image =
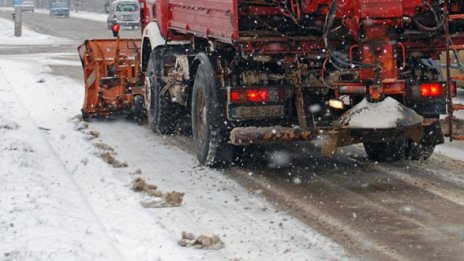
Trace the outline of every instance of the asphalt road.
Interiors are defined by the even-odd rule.
[[[67,51],[71,51],[75,50],[76,46],[88,39],[113,38],[112,32],[107,29],[106,23],[72,17],[72,15],[68,18],[50,16],[36,12],[35,13],[25,12],[23,15],[23,24],[34,31],[44,34],[71,39],[75,41],[75,43],[67,45],[43,46],[34,46],[18,49],[17,52],[48,52]],[[123,27],[120,33],[122,38],[140,38],[140,30],[129,30]],[[14,27],[10,11],[0,10],[0,17],[7,19],[12,21],[12,31]]]
[[[267,164],[250,163],[225,169],[222,175],[226,175],[248,189],[262,191],[262,195],[275,204],[278,208],[291,214],[343,246],[358,259],[365,260],[464,260],[464,162],[457,161],[435,154],[430,160],[423,162],[404,161],[395,163],[378,163],[367,160],[361,146],[353,146],[342,149],[332,158],[321,158],[310,146],[297,146],[267,149],[268,157],[276,150],[281,151],[277,158],[287,157],[281,162],[292,163],[272,167]],[[32,14],[25,17],[25,24],[40,32],[57,36],[70,38],[78,42],[88,38],[112,37],[103,23],[72,18],[59,20],[40,14]],[[128,143],[127,140],[136,140],[138,136],[143,139],[147,126],[138,126],[128,122],[118,123],[121,141],[111,140],[105,141],[112,146],[116,142],[120,149],[150,151],[151,147],[133,148],[128,147],[142,145]],[[193,154],[192,142],[187,136],[165,137],[166,143]],[[56,73],[75,78],[81,77],[80,68],[56,68]],[[75,50],[75,45],[52,47],[48,51]],[[102,133],[109,130],[108,123],[100,125],[96,122],[92,125]],[[30,47],[26,52],[41,52],[48,47]],[[2,17],[10,15],[0,11]]]

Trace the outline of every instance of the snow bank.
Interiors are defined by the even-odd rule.
[[[384,101],[373,103],[369,102],[365,99],[356,105],[341,117],[341,124],[350,128],[369,129],[386,129],[406,126],[410,126],[422,123],[423,118],[412,110],[406,107],[391,97],[387,97]]]
[[[107,20],[108,14],[95,13],[83,11],[76,12],[72,11],[70,13],[70,17],[82,19],[91,20],[99,22],[106,22]],[[48,10],[41,9],[37,9],[36,12],[39,13],[44,14],[48,14]],[[65,19],[67,18],[62,18]]]
[[[22,37],[14,37],[14,21],[0,18],[0,46],[17,46],[34,45],[55,44],[59,44],[72,43],[72,41],[67,39],[41,34],[30,30],[25,26],[23,26],[22,31]]]
[[[82,11],[76,12],[71,10],[70,15],[71,17],[76,18],[90,20],[101,22],[106,22],[107,20],[108,14],[97,13]],[[49,11],[45,9],[37,9],[36,7],[35,11],[36,13],[45,14],[49,15]],[[4,11],[8,11],[12,13],[14,13],[14,8],[10,7],[0,7],[0,10]],[[58,17],[56,18],[60,18],[62,17]],[[67,18],[62,18],[65,19]]]
[[[108,241],[103,228],[84,199],[74,180],[69,176],[71,172],[57,158],[56,152],[51,147],[43,135],[48,135],[44,128],[40,129],[32,119],[29,113],[18,99],[17,95],[8,83],[6,75],[4,61],[0,66],[0,78],[3,83],[0,88],[0,167],[0,215],[0,255],[2,260],[42,260],[46,259],[55,260],[120,260],[118,253]],[[26,83],[35,77],[23,76]],[[16,88],[25,88],[22,84]]]
[[[91,20],[101,22],[107,22],[107,19],[108,15],[106,14],[92,13],[90,12],[80,11],[77,13],[74,12],[70,14],[72,17],[77,18]]]
[[[122,175],[130,180],[129,170],[114,169],[99,158],[100,151],[89,141],[90,136],[84,126],[82,131],[76,130],[76,122],[69,120],[80,110],[83,94],[82,84],[65,77],[50,75],[51,70],[45,64],[52,54],[33,54],[22,56],[5,56],[0,59],[0,80],[6,84],[0,86],[0,104],[1,126],[7,126],[0,130],[0,164],[7,167],[0,170],[0,256],[9,260],[156,260],[163,258],[174,260],[200,259],[206,253],[189,251],[181,252],[176,240],[181,236],[168,233],[140,204],[140,196],[132,192],[128,187],[129,182],[122,181],[116,177]],[[54,64],[58,64],[58,57],[62,57],[64,64],[68,64],[69,56],[57,55],[54,60]]]

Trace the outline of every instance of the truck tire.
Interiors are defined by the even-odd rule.
[[[172,103],[168,93],[161,95],[162,84],[159,78],[160,72],[160,57],[155,50],[151,55],[147,67],[146,87],[147,105],[147,117],[150,128],[157,134],[172,134],[176,131],[177,115],[177,108],[176,104]]]
[[[368,158],[372,160],[390,162],[397,161],[401,160],[404,156],[405,152],[405,143],[403,139],[398,140],[385,142],[374,143],[372,142],[364,142],[363,144]]]
[[[192,105],[191,109],[192,121],[192,134],[194,142],[196,154],[198,159],[201,164],[211,167],[215,167],[228,164],[232,161],[233,155],[233,146],[227,143],[228,132],[224,123],[226,122],[225,111],[225,104],[220,100],[216,81],[214,77],[214,72],[210,63],[203,61],[197,68],[192,94]]]
[[[435,144],[426,144],[419,142],[420,143],[411,140],[409,140],[405,151],[406,159],[413,160],[426,160],[431,157],[433,153],[436,146]]]
[[[408,141],[407,146],[405,152],[406,159],[413,160],[426,160],[431,157],[437,144],[441,144],[444,143],[444,139],[443,134],[439,120],[439,115],[435,115],[429,118],[437,119],[432,125],[424,127],[424,135],[422,139],[418,142],[410,140]]]

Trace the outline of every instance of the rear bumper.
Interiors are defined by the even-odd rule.
[[[230,136],[230,143],[234,145],[269,144],[294,142],[299,141],[314,141],[317,147],[319,147],[323,156],[329,156],[334,154],[338,147],[341,147],[363,142],[386,142],[396,140],[401,137],[419,142],[422,138],[424,134],[424,125],[421,123],[416,125],[387,129],[352,129],[344,127],[329,129],[325,129],[302,130],[298,128],[283,127],[279,126],[269,127],[239,127],[232,130]]]
[[[419,142],[424,136],[424,129],[430,123],[411,109],[405,106],[393,99],[388,98],[381,102],[371,103],[366,100],[359,103],[340,117],[339,121],[333,123],[332,127],[317,127],[309,129],[305,129],[276,126],[268,127],[241,127],[235,128],[231,131],[230,142],[235,145],[247,145],[251,144],[299,141],[316,141],[316,145],[320,147],[323,155],[326,154],[330,155],[334,153],[337,147],[345,146],[357,143],[366,142],[386,142],[396,140],[403,138]]]

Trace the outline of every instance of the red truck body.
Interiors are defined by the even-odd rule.
[[[463,107],[452,105],[453,85],[449,72],[451,60],[449,54],[464,48],[464,2],[457,0],[187,0],[139,0],[141,8],[142,49],[141,69],[145,79],[145,103],[150,127],[156,132],[165,134],[177,133],[180,119],[189,118],[197,155],[200,162],[210,166],[227,161],[224,152],[241,151],[258,143],[268,143],[323,139],[322,154],[332,154],[337,147],[357,143],[363,143],[369,158],[381,160],[396,160],[406,156],[412,159],[429,158],[436,144],[444,142],[438,116],[449,113],[451,122],[453,110]],[[368,118],[367,123],[355,118],[374,108],[383,108]],[[445,77],[439,60],[444,51],[446,55]],[[391,125],[384,125],[378,118],[393,119]],[[448,134],[456,139],[464,139],[454,134],[450,123]]]
[[[403,93],[404,89],[401,83],[393,83],[397,78],[396,55],[404,55],[403,60],[407,59],[406,54],[411,50],[422,50],[435,59],[446,49],[445,35],[436,36],[425,42],[413,37],[400,39],[395,39],[389,34],[392,29],[405,27],[404,17],[415,17],[418,13],[425,12],[428,7],[423,0],[359,0],[355,1],[341,0],[335,1],[325,0],[255,1],[225,0],[158,0],[155,5],[151,7],[142,0],[143,5],[147,7],[147,12],[152,13],[160,29],[161,35],[167,39],[176,40],[188,40],[194,37],[214,40],[233,45],[238,51],[265,54],[299,53],[304,54],[324,54],[320,51],[325,48],[323,39],[310,34],[297,36],[269,35],[268,31],[263,32],[259,29],[249,29],[242,24],[250,21],[249,18],[290,17],[301,20],[304,16],[311,17],[314,21],[311,25],[323,31],[323,23],[331,5],[335,3],[338,7],[335,13],[336,19],[343,19],[343,24],[354,39],[346,39],[344,46],[351,45],[350,52],[356,49],[362,50],[363,63],[372,64],[378,62],[382,64],[383,73],[381,77],[384,82],[392,85],[392,93],[397,93],[399,87]],[[458,14],[462,14],[463,4],[458,1],[451,1],[449,9]],[[371,80],[374,76],[372,70],[361,70],[362,78]],[[384,43],[381,49],[385,53],[380,55],[371,44],[380,41]],[[453,39],[455,45],[464,45],[464,37],[460,36]],[[358,45],[362,38],[366,44]],[[362,23],[364,19],[372,24]],[[366,34],[361,37],[361,31]]]

